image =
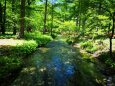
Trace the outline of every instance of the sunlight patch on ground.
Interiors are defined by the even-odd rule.
[[[25,68],[21,71],[24,72],[33,72],[37,69],[34,67],[27,67],[29,68]]]
[[[108,49],[110,44],[109,39],[107,39],[103,41],[105,42],[103,43],[107,44],[107,47]],[[115,39],[112,39],[112,49],[115,50]]]
[[[10,39],[0,39],[0,46],[4,45],[3,46],[5,45],[6,47],[7,45],[14,46],[23,44],[24,40],[20,40]]]

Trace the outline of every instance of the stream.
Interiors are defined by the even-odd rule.
[[[71,46],[70,47],[67,43],[60,41],[53,41],[49,43],[48,43],[45,48],[38,48],[35,53],[34,53],[30,56],[24,59],[24,66],[18,77],[17,77],[11,85],[12,86],[104,86],[103,83],[102,81],[101,83],[102,78],[96,69],[94,65],[94,64],[83,61],[78,51],[79,50],[77,50]]]

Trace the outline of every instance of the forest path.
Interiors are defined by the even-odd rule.
[[[82,61],[79,51],[74,48],[66,43],[61,41],[53,41],[49,43],[48,43],[46,47],[44,48],[38,48],[36,52],[27,58],[25,60],[24,67],[17,78],[11,85],[12,86],[102,86],[98,84],[97,84],[94,77],[97,77],[96,73],[94,68],[95,68],[93,64],[91,63],[86,64],[84,61]],[[96,78],[97,80],[99,79],[97,78]],[[89,70],[86,70],[87,69]],[[100,75],[99,76],[100,78]]]

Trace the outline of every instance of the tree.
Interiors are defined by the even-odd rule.
[[[6,27],[5,23],[6,25],[6,0],[4,0],[4,11],[3,20],[3,24],[1,30],[2,34],[5,34]]]
[[[15,0],[12,0],[12,13],[14,17],[15,5]],[[14,20],[16,19],[13,19],[13,34],[16,35],[16,25]]]
[[[30,18],[31,14],[30,16],[31,12],[31,6],[30,8],[32,1],[31,0],[27,0],[27,17]],[[30,20],[29,18],[28,20],[27,23],[28,21],[27,26],[27,31],[29,32],[33,31],[31,29],[31,27],[30,23],[31,25]]]
[[[25,14],[25,1],[27,0],[21,0],[21,4],[20,11],[21,11],[20,16],[20,29],[19,38],[23,38],[24,36],[24,30],[25,20],[24,22],[25,18],[24,20]]]
[[[2,9],[3,11],[2,6],[2,4],[0,2],[0,31],[1,33],[3,21],[2,22],[3,17],[2,19],[3,12]]]
[[[47,29],[46,24],[47,19],[46,21],[47,17],[47,6],[48,0],[45,0],[45,7],[44,20],[44,26],[43,33],[44,35]]]
[[[114,8],[115,4],[115,1],[111,0],[107,0],[106,2],[106,0],[102,2],[104,4],[101,5],[103,10],[105,10],[105,13],[106,11],[109,15],[108,14],[110,21],[112,18],[112,22],[111,26],[112,24],[112,29],[110,31],[111,34],[109,38],[110,38],[110,57],[113,58],[111,59],[115,61],[115,59],[112,54],[112,39],[114,34],[115,24],[115,9],[114,11],[115,7]]]

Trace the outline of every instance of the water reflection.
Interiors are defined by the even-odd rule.
[[[75,70],[74,72],[75,66],[72,62],[73,62],[73,58],[76,57],[76,54],[74,54],[71,47],[68,47],[68,45],[62,42],[53,42],[51,43],[50,43],[48,48],[43,48],[37,49],[39,50],[35,52],[30,58],[26,59],[27,60],[25,64],[25,68],[32,71],[26,71],[21,73],[19,77],[15,81],[12,85],[13,86],[71,86],[69,85],[73,82],[69,82],[72,78],[73,75],[75,75]],[[32,68],[34,69],[31,69]]]
[[[71,63],[67,62],[64,62],[62,58],[59,56],[56,56],[52,57],[52,58],[48,64],[47,62],[47,70],[48,70],[52,71],[48,73],[52,76],[53,83],[52,81],[52,84],[54,86],[67,86],[67,84],[69,77],[71,77],[74,73],[74,67]],[[48,76],[46,74],[45,72],[45,76]],[[46,78],[45,80],[45,84],[46,84]],[[43,85],[45,86],[47,85]]]

